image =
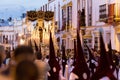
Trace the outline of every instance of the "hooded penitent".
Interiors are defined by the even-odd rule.
[[[73,66],[75,66],[76,62],[77,55],[75,54],[77,54],[76,51],[77,50],[76,47],[76,40],[74,40],[74,59]]]
[[[108,58],[110,67],[114,72],[115,68],[115,63],[114,65],[112,55],[112,51],[111,40],[110,43],[108,45],[108,50],[109,48],[108,54]]]
[[[49,42],[50,40],[49,47],[50,53],[49,54],[50,58],[49,56],[49,61],[48,62],[50,66],[51,70],[49,71],[50,75],[48,78],[48,80],[59,80],[59,75],[60,67],[59,63],[56,59],[55,52],[52,39],[52,34],[50,32],[50,38]]]
[[[87,61],[89,64],[90,71],[91,71],[93,75],[94,71],[94,70],[96,67],[95,63],[92,62],[92,60],[96,61],[95,58],[91,52],[90,48],[86,45],[86,46],[88,50],[89,56],[89,60]]]
[[[64,77],[65,67],[67,63],[66,55],[65,54],[65,48],[62,44],[62,63],[63,71],[63,75]]]
[[[111,53],[113,53],[112,49],[111,40],[110,43],[108,45],[108,49],[109,49],[108,53],[108,57],[110,69],[111,69],[114,74],[114,72],[116,69],[117,79],[119,76],[118,72],[119,74],[119,69],[118,69],[113,61],[113,54]]]
[[[110,78],[110,80],[117,80],[113,75],[112,70],[111,70],[109,65],[108,56],[107,56],[105,47],[102,35],[101,31],[100,34],[100,40],[99,38],[100,42],[100,57],[97,69],[96,71],[92,76],[90,80],[98,80],[102,78],[108,76],[106,77]]]
[[[88,68],[87,64],[85,60],[83,50],[81,44],[80,38],[79,35],[79,31],[77,31],[77,54],[75,55],[77,55],[76,59],[76,63],[74,69],[71,71],[79,77],[79,78],[75,80],[89,80],[90,78],[90,72]]]

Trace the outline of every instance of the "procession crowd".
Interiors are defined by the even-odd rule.
[[[119,80],[119,64],[120,56],[119,52],[116,51],[111,49],[111,45],[107,46],[109,47],[109,51],[106,51],[104,47],[104,43],[102,39],[102,35],[100,38],[101,44],[100,42],[101,49],[100,51],[94,50],[96,49],[91,49],[86,45],[89,53],[87,56],[83,54],[83,50],[82,49],[80,40],[78,36],[80,35],[78,33],[77,36],[77,46],[75,41],[74,46],[74,57],[70,58],[66,58],[65,52],[65,48],[63,45],[62,50],[62,57],[56,57],[54,48],[51,36],[50,34],[50,48],[49,55],[44,58],[43,57],[39,48],[38,50],[36,45],[35,48],[37,49],[33,50],[31,46],[27,46],[23,45],[18,46],[15,50],[11,51],[6,51],[4,48],[4,46],[0,45],[0,80]]]

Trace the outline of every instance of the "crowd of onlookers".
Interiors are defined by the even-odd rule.
[[[42,54],[39,52],[34,52],[32,48],[28,46],[18,46],[15,50],[10,52],[6,51],[5,50],[3,46],[0,46],[0,80],[47,80],[47,76],[49,75],[48,70],[49,72],[50,68],[47,62],[43,61],[42,58]]]

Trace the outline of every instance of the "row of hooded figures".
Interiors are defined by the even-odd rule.
[[[65,46],[62,46],[62,58],[56,57],[55,54],[53,43],[51,37],[50,44],[50,52],[48,62],[50,66],[51,70],[49,72],[51,75],[51,79],[49,76],[48,79],[51,80],[119,80],[119,54],[116,50],[112,50],[111,41],[108,45],[108,51],[106,51],[105,46],[102,35],[101,31],[100,34],[100,50],[99,52],[93,49],[90,49],[86,44],[87,50],[88,48],[89,57],[86,57],[86,56],[83,51],[81,44],[80,38],[79,31],[77,31],[77,41],[78,42],[74,41],[74,57],[69,59],[66,58],[65,50]]]
[[[119,58],[120,60],[119,52],[115,51],[117,50],[112,50],[112,47],[110,42],[108,45],[109,50],[107,51],[106,52],[105,46],[102,35],[101,31],[100,33],[100,50],[99,52],[95,51],[97,50],[91,49],[86,45],[86,46],[88,50],[89,54],[88,53],[89,57],[87,59],[85,56],[83,50],[81,46],[80,38],[79,37],[79,33],[77,33],[77,46],[75,40],[74,42],[74,58],[71,60],[67,60],[65,57],[65,50],[63,45],[62,61],[61,64],[62,62],[62,72],[64,76],[65,78],[66,76],[66,80],[119,80]],[[66,71],[65,69],[66,67]]]
[[[35,52],[33,51],[31,42],[30,41],[28,46],[18,46],[13,52],[12,58],[8,60],[6,60],[7,64],[6,62],[7,65],[9,60],[9,65],[7,68],[1,67],[4,65],[0,64],[0,79],[1,80],[119,80],[119,54],[116,55],[117,52],[114,50],[112,50],[111,42],[108,46],[109,50],[107,51],[106,52],[105,46],[102,35],[101,31],[100,34],[100,51],[98,52],[89,48],[86,44],[86,46],[89,52],[89,57],[87,58],[83,51],[83,49],[81,45],[80,37],[82,37],[78,34],[80,33],[77,29],[77,41],[74,41],[74,58],[67,59],[65,55],[65,48],[66,47],[62,46],[62,58],[56,57],[52,38],[52,34],[50,32],[49,49],[49,56],[47,56],[43,61],[41,53],[41,47],[39,48],[35,42]],[[9,77],[9,79],[6,79],[1,76],[2,75]],[[0,58],[0,60],[0,62],[1,64],[3,60],[2,59],[4,58]],[[10,77],[12,75],[10,74],[14,74],[14,76]],[[1,55],[2,54],[0,51],[0,57]],[[0,50],[2,50],[1,47]],[[10,76],[8,76],[9,74]]]

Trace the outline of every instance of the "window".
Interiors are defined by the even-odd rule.
[[[68,14],[67,17],[67,21],[68,31],[72,24],[72,6],[68,6],[67,8],[68,12],[67,10]]]
[[[88,10],[87,8],[88,12],[88,26],[91,26],[92,24],[92,0],[87,0],[88,2]]]
[[[62,30],[65,30],[66,28],[66,10],[64,9],[62,9]]]
[[[107,13],[106,4],[101,5],[99,6],[99,10],[100,16],[99,14],[100,20],[101,21],[106,21],[107,20],[107,16],[108,14]]]
[[[47,11],[47,3],[45,6],[45,11]]]

